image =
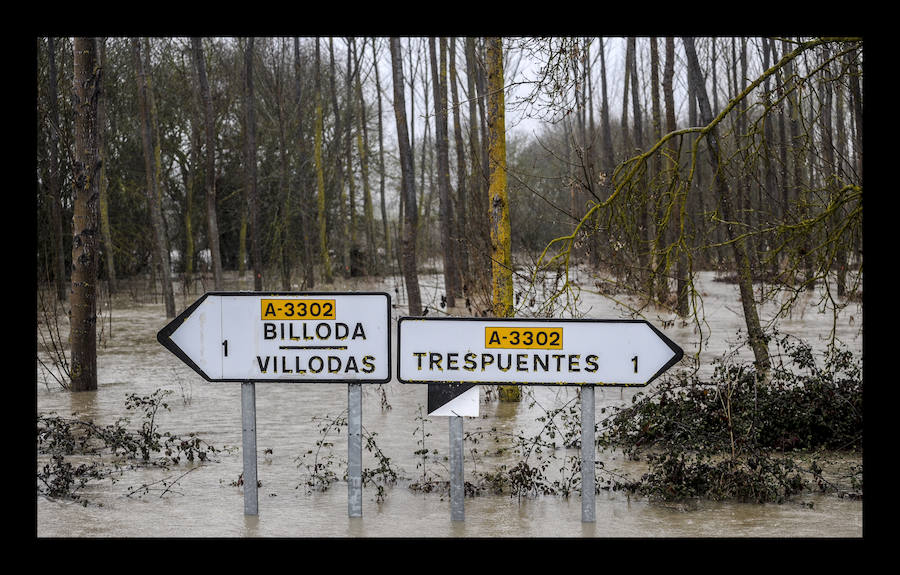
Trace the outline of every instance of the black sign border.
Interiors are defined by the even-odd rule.
[[[648,385],[682,359],[684,355],[682,348],[675,343],[651,323],[643,319],[603,319],[581,318],[521,318],[446,317],[403,316],[398,318],[397,337],[397,379],[404,384],[453,385],[461,384],[482,385],[506,385],[564,387],[582,387],[588,385],[593,385],[599,387],[644,387]],[[616,383],[568,382],[562,383],[528,382],[486,381],[473,382],[469,381],[404,380],[400,374],[400,361],[402,356],[401,345],[401,332],[402,324],[404,320],[429,321],[469,321],[505,323],[514,322],[549,323],[643,323],[649,326],[675,354],[672,358],[649,379],[643,383]]]
[[[205,293],[186,309],[157,333],[157,341],[207,381],[215,383],[222,382],[240,382],[249,381],[263,383],[305,383],[328,384],[381,384],[390,382],[392,378],[391,327],[391,295],[386,292],[295,292],[273,291],[214,291]],[[172,341],[171,336],[196,309],[210,296],[252,296],[256,297],[281,296],[371,296],[374,295],[383,296],[387,298],[386,312],[388,373],[386,379],[298,379],[290,378],[266,379],[212,379]]]

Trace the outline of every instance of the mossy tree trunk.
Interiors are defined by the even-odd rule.
[[[489,214],[491,238],[492,282],[492,290],[493,316],[498,317],[512,317],[514,313],[509,209],[507,192],[505,110],[503,64],[502,37],[491,37],[486,39],[487,46],[489,163],[490,170],[489,187]],[[499,397],[502,401],[519,401],[521,397],[521,386],[500,386]]]

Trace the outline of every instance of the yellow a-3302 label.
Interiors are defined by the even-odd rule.
[[[512,349],[563,349],[563,327],[485,327],[485,348]]]
[[[261,320],[334,320],[336,316],[335,299],[261,299]]]

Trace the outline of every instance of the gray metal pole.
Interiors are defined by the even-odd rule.
[[[242,419],[242,443],[243,465],[244,511],[245,515],[258,515],[257,451],[256,429],[255,383],[250,381],[241,383]]]
[[[595,491],[594,440],[595,404],[594,385],[584,385],[581,389],[581,423],[582,427],[581,448],[582,494],[582,522],[591,523],[595,522]]]
[[[361,444],[362,426],[362,415],[361,384],[348,384],[348,511],[349,517],[362,517],[362,448]]]
[[[451,521],[464,521],[464,485],[463,462],[463,418],[458,416],[450,416],[449,421],[450,465],[450,485]]]

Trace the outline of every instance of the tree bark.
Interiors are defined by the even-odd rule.
[[[394,106],[401,171],[401,192],[405,198],[403,242],[403,267],[408,299],[408,313],[412,316],[418,316],[422,314],[421,298],[417,275],[416,256],[416,247],[417,215],[415,182],[413,173],[412,156],[407,125],[401,50],[399,38],[391,37],[390,42],[393,82]]]
[[[97,108],[101,93],[100,88],[101,70],[97,64],[95,38],[74,38],[75,151],[74,173],[75,187],[73,222],[72,274],[70,310],[70,338],[71,354],[70,375],[72,391],[97,390],[96,329],[97,276],[99,237],[99,173],[101,161],[99,157],[97,137]]]

